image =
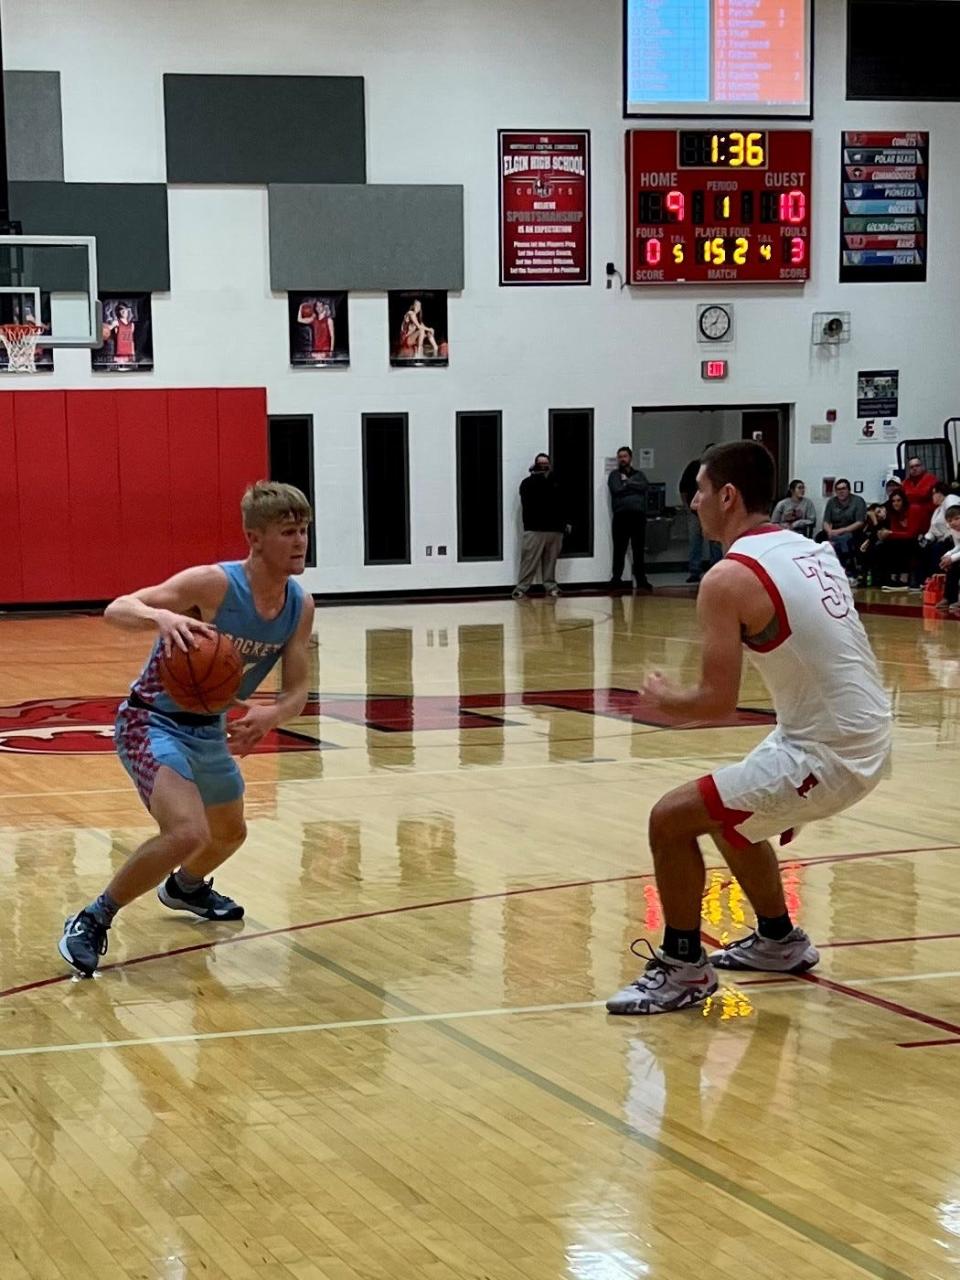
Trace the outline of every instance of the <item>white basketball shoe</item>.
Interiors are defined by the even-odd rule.
[[[717,968],[729,970],[744,970],[798,974],[808,971],[818,964],[820,956],[806,932],[795,927],[785,938],[779,941],[765,938],[754,932],[714,953],[709,958],[711,964]]]
[[[606,1009],[610,1014],[633,1015],[647,1015],[675,1011],[700,1005],[718,989],[717,975],[703,950],[695,963],[681,961],[665,955],[660,949],[655,950],[647,944],[651,956],[644,971],[635,981],[612,996],[606,1001]]]

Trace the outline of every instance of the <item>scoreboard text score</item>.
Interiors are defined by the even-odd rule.
[[[628,259],[629,285],[675,283],[801,283],[809,279],[810,259],[812,131],[730,129],[726,130],[632,130],[626,134]]]

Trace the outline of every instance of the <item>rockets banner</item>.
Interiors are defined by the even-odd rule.
[[[500,245],[500,285],[586,285],[590,283],[590,214],[589,131],[554,133],[500,130],[499,137]]]

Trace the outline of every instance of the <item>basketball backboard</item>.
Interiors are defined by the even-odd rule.
[[[100,347],[103,341],[98,294],[95,237],[36,236],[20,235],[0,235],[0,325],[41,325],[44,332],[37,339],[38,345],[48,347]]]

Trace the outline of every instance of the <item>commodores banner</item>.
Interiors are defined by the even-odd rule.
[[[590,283],[590,216],[589,131],[546,133],[535,131],[499,130],[500,201],[500,285],[582,285]]]

